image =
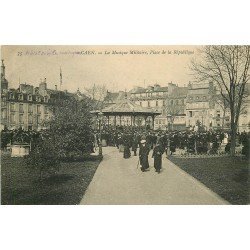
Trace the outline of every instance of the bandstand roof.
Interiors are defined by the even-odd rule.
[[[130,100],[126,98],[122,100],[121,100],[115,104],[113,104],[103,109],[102,112],[105,115],[124,115],[122,116],[131,115],[154,115],[154,116],[159,115],[162,113],[152,108],[146,108],[136,104]],[[101,111],[99,111],[92,111],[92,113],[97,113]]]

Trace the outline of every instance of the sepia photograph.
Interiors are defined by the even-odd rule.
[[[247,249],[249,244],[250,164],[250,80],[249,65],[250,61],[249,4],[243,0],[233,1],[228,4],[222,1],[183,1],[88,0],[54,1],[11,0],[1,2],[0,28],[0,65],[1,69],[0,164],[0,232],[2,249],[47,250],[51,249],[126,250],[134,249],[153,250],[186,250]]]
[[[1,205],[246,205],[250,204],[249,179],[250,127],[250,46],[246,45],[94,45],[2,45],[1,51]]]

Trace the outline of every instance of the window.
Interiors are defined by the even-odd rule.
[[[142,102],[140,102],[140,106],[142,106]]]
[[[14,94],[12,92],[10,95],[10,99],[14,99]]]
[[[11,103],[10,106],[10,111],[15,111],[15,103]]]
[[[150,107],[150,101],[148,101],[148,107]]]
[[[193,115],[192,111],[189,111],[189,116],[192,117]]]
[[[37,113],[40,114],[41,112],[41,106],[39,105],[37,105]]]
[[[19,123],[23,124],[24,123],[23,114],[20,114],[19,117]]]
[[[199,97],[197,95],[196,100],[199,100]]]
[[[19,104],[19,112],[22,113],[24,112],[23,105],[24,104]]]
[[[29,114],[28,117],[28,123],[31,124],[33,123],[33,118],[32,114]]]
[[[44,102],[48,102],[48,97],[45,96],[44,98]],[[134,96],[133,95],[133,97],[134,97]]]
[[[10,115],[10,121],[12,124],[15,123],[15,116],[12,112]]]
[[[20,97],[17,99],[22,100],[23,100],[23,95],[21,94],[17,97]]]
[[[156,107],[158,107],[158,101],[156,101]]]
[[[166,104],[165,100],[163,100],[163,106],[167,105]]]
[[[32,101],[32,95],[28,95],[28,101]]]
[[[30,104],[28,106],[28,112],[31,113],[33,112],[33,106],[34,105]]]

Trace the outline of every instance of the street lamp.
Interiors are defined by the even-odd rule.
[[[98,144],[99,148],[99,156],[102,156],[102,123],[103,113],[100,111],[98,114],[99,128],[99,146]]]

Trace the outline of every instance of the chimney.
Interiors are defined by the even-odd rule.
[[[55,90],[57,90],[57,85],[55,85]]]

